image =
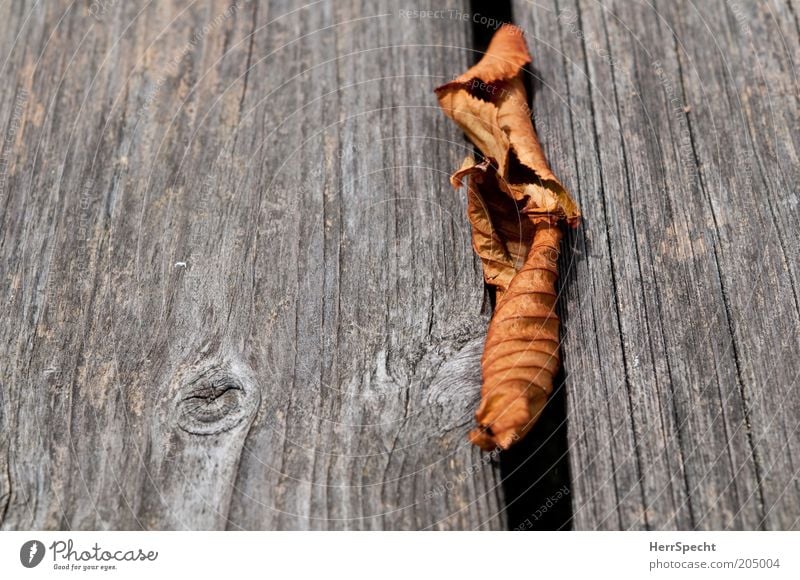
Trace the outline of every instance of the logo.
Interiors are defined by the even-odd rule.
[[[33,568],[40,564],[45,555],[45,547],[43,543],[37,540],[30,540],[23,544],[20,550],[20,560],[23,566],[27,568]]]

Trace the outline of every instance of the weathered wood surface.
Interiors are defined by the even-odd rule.
[[[3,528],[226,529],[422,528],[453,529],[535,527],[548,497],[536,475],[562,473],[553,435],[561,420],[551,413],[501,471],[465,443],[479,386],[478,363],[487,314],[479,267],[471,252],[462,196],[445,179],[470,147],[437,110],[431,90],[473,61],[473,16],[498,10],[462,2],[316,2],[306,5],[286,1],[28,2],[0,4],[1,239],[3,308],[0,329],[0,519]],[[566,243],[562,306],[572,508],[575,528],[798,528],[800,331],[798,291],[797,9],[785,0],[751,2],[517,1],[512,12],[532,44],[535,121],[555,169],[579,200],[588,220]],[[503,505],[501,478],[529,494]],[[406,9],[459,10],[429,18],[406,18]]]
[[[478,394],[481,337],[487,321],[481,273],[471,250],[462,194],[451,190],[446,176],[469,149],[459,132],[439,112],[431,90],[470,63],[468,24],[399,18],[393,2],[130,2],[106,0],[99,2],[6,2],[2,4],[2,114],[7,162],[2,191],[3,324],[0,357],[2,388],[0,459],[0,516],[3,528],[138,529],[505,528],[499,474],[465,439]]]
[[[574,248],[566,260],[562,309],[574,528],[578,529],[797,529],[800,525],[800,396],[800,326],[798,306],[800,271],[798,129],[798,7],[793,2],[564,0],[535,2],[515,1],[513,14],[532,42],[535,121],[556,171],[578,196],[587,221],[568,243]]]

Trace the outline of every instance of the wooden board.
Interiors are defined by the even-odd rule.
[[[788,529],[800,527],[800,409],[795,394],[800,372],[797,61],[800,57],[796,6],[789,2],[641,2],[564,0],[497,2],[372,2],[206,1],[43,3],[30,0],[0,5],[0,80],[0,278],[3,284],[0,335],[0,528],[15,529],[516,529],[569,526],[579,529]],[[537,128],[556,172],[579,199],[587,220],[568,240],[563,265],[564,377],[553,404],[527,440],[497,464],[465,443],[479,388],[479,360],[488,313],[479,265],[472,255],[462,193],[451,191],[446,176],[472,148],[437,109],[432,90],[474,61],[494,22],[511,14],[527,34],[535,61],[529,75]]]
[[[451,190],[446,177],[470,148],[438,110],[432,90],[470,62],[468,23],[401,17],[393,2],[156,2],[29,2],[3,3],[1,120],[5,136],[0,228],[2,237],[3,323],[0,327],[0,518],[3,528],[130,529],[504,529],[499,469],[466,442],[479,389],[479,361],[487,315],[480,268],[472,254],[462,194]]]
[[[799,239],[797,70],[798,44],[796,9],[786,2],[642,2],[566,0],[535,2],[514,1],[514,18],[528,35],[535,61],[531,73],[536,124],[557,174],[577,196],[587,218],[584,227],[568,239],[562,308],[574,527],[578,529],[797,529],[800,525],[800,405],[795,393],[800,379]]]

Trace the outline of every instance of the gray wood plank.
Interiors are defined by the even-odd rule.
[[[788,3],[566,1],[518,2],[514,4],[516,21],[527,31],[533,54],[536,123],[556,172],[577,195],[588,220],[571,238],[562,306],[574,518],[576,529],[791,529],[799,527],[798,463],[800,412],[795,395],[800,373],[800,313],[798,309],[797,164],[797,24]]]
[[[486,313],[480,268],[472,254],[462,195],[450,189],[446,178],[469,147],[438,110],[431,89],[468,66],[469,27],[451,20],[402,18],[392,2],[236,2],[81,3],[32,1],[2,4],[2,54],[0,112],[7,158],[0,208],[3,295],[0,334],[0,519],[3,528],[134,529],[504,528],[499,477],[489,460],[465,442],[479,390],[479,361]],[[466,11],[463,1],[444,4]]]
[[[0,271],[3,287],[0,363],[0,522],[3,528],[378,529],[505,527],[499,477],[489,460],[464,443],[479,387],[478,363],[487,316],[478,264],[472,256],[461,196],[445,180],[470,146],[437,111],[431,88],[464,69],[470,59],[469,22],[454,17],[408,18],[390,2],[318,2],[302,8],[288,2],[161,2],[143,9],[131,3],[18,2],[0,5],[0,77],[9,89],[0,93]],[[648,2],[516,1],[513,12],[532,44],[535,122],[555,170],[578,197],[588,221],[569,238],[563,269],[564,356],[575,528],[797,529],[800,515],[797,382],[800,366],[798,195],[797,18],[790,2]],[[409,7],[468,10],[465,2]]]

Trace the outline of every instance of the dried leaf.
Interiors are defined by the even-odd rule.
[[[482,359],[483,386],[481,403],[476,415],[479,427],[471,432],[470,440],[484,449],[492,449],[498,446],[505,449],[525,435],[535,423],[552,391],[554,378],[559,366],[559,320],[555,311],[557,295],[555,285],[558,276],[557,261],[562,233],[560,227],[545,222],[537,225],[532,246],[525,263],[512,279],[507,290],[498,301],[488,331]]]
[[[522,265],[528,253],[530,241],[533,235],[533,227],[526,215],[519,212],[516,203],[512,197],[501,189],[495,170],[486,162],[477,165],[472,158],[467,158],[461,168],[450,179],[455,187],[459,187],[466,176],[468,201],[467,212],[472,228],[473,236],[473,248],[482,261],[486,283],[496,288],[498,298],[506,290],[517,271]]]
[[[514,199],[525,202],[524,211],[555,223],[565,221],[573,227],[578,225],[581,216],[576,205],[549,167],[531,121],[531,112],[521,75],[524,66],[531,61],[523,36],[517,27],[506,25],[498,29],[481,61],[455,80],[437,88],[436,93],[442,110],[460,126],[489,162],[496,168],[505,189],[509,190]]]
[[[470,434],[471,441],[485,449],[507,448],[526,434],[537,420],[552,390],[554,377],[559,367],[559,321],[555,312],[556,300],[557,261],[563,224],[576,227],[581,219],[578,207],[549,167],[531,121],[531,114],[521,76],[523,68],[531,60],[519,28],[507,25],[497,32],[480,62],[453,81],[435,89],[442,110],[463,129],[485,158],[481,164],[469,157],[450,180],[458,188],[467,180],[468,216],[473,230],[473,246],[483,265],[485,282],[497,290],[497,305],[489,327],[482,362],[483,383],[481,404],[476,414],[479,427]]]

